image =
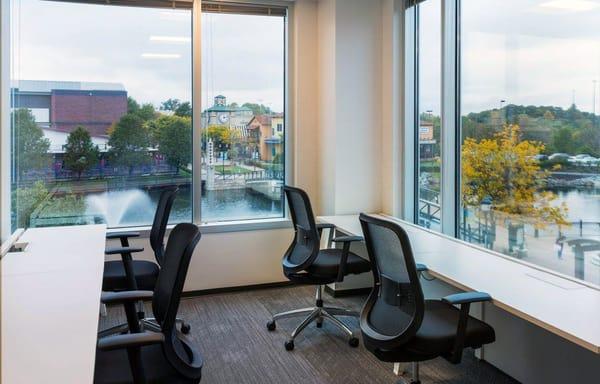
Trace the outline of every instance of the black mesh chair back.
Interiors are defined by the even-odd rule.
[[[185,373],[191,378],[194,374],[194,370],[201,370],[202,363],[198,357],[194,355],[192,350],[181,341],[176,329],[176,318],[182,292],[190,261],[195,248],[201,237],[200,229],[195,225],[188,223],[180,223],[171,232],[166,246],[164,262],[159,275],[154,291],[152,306],[155,318],[165,336],[165,354],[170,363],[180,372]]]
[[[295,236],[293,241],[284,256],[283,265],[285,273],[297,273],[309,267],[318,255],[320,246],[320,238],[315,221],[308,195],[302,189],[286,186],[284,188],[289,206],[295,232]]]
[[[360,220],[374,277],[374,287],[361,313],[360,325],[365,345],[368,349],[388,349],[398,347],[411,339],[419,328],[423,319],[424,311],[424,299],[409,239],[404,229],[394,223],[361,213]]]
[[[164,190],[160,195],[149,237],[150,244],[154,252],[157,263],[162,267],[164,256],[164,240],[166,229],[169,219],[171,210],[179,188],[174,187]]]

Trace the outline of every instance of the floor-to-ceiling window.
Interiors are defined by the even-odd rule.
[[[418,123],[416,138],[419,142],[416,147],[418,166],[418,197],[416,206],[418,219],[418,224],[437,231],[441,230],[441,192],[442,188],[441,177],[441,77],[441,35],[441,0],[430,0],[419,5],[417,9],[418,39],[418,85],[417,89],[418,101],[417,107]]]
[[[596,1],[539,1],[462,0],[442,2],[442,15],[456,14],[455,18],[445,17],[445,23],[456,23],[456,28],[444,28],[441,43],[455,42],[453,54],[442,57],[442,68],[453,68],[443,60],[452,60],[457,71],[441,71],[442,75],[454,79],[455,89],[442,90],[442,95],[453,94],[452,102],[460,115],[455,127],[441,127],[442,132],[446,129],[456,129],[458,138],[454,143],[441,142],[442,151],[450,151],[456,155],[457,165],[451,180],[442,178],[441,186],[454,185],[455,226],[443,231],[479,246],[590,282],[600,284],[600,116],[600,29],[596,28],[600,15],[600,3]],[[420,24],[417,35],[421,51],[427,38],[422,30],[424,10],[438,5],[432,0],[418,2]],[[420,71],[426,70],[422,61],[423,53],[419,50],[419,106],[423,104],[423,92],[437,92],[438,85],[425,84]],[[422,184],[421,171],[414,183]],[[434,88],[423,91],[424,86]]]
[[[193,6],[200,7],[200,1],[72,1],[12,0],[10,45],[11,79],[11,224],[13,228],[100,223],[113,227],[150,225],[161,190],[175,186],[180,189],[171,214],[171,222],[191,221],[206,222],[283,217],[282,186],[284,180],[286,123],[285,117],[286,7],[202,1],[202,13],[193,12]],[[193,22],[202,26],[194,37]]]
[[[283,184],[285,172],[285,140],[286,136],[285,101],[285,83],[286,61],[285,43],[286,29],[286,10],[282,8],[253,7],[232,12],[215,3],[215,7],[207,8],[202,17],[202,172],[203,182],[201,215],[204,222],[282,217],[284,213],[283,204]]]

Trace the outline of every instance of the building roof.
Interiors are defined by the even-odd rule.
[[[228,112],[253,111],[249,108],[245,107],[239,107],[221,106],[215,105],[205,110],[204,112]]]
[[[11,87],[19,89],[20,92],[45,93],[49,93],[53,90],[71,90],[94,91],[120,91],[125,92],[126,90],[122,83],[95,82],[86,82],[64,81],[31,80],[16,80],[11,82]]]

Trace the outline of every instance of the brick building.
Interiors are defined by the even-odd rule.
[[[92,137],[108,137],[108,129],[127,112],[127,92],[121,83],[100,83],[82,82],[21,80],[14,83],[12,88],[13,106],[17,108],[25,108],[30,109],[39,125],[45,130],[68,133],[80,125],[86,128]]]

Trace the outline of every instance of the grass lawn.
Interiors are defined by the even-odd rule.
[[[215,170],[219,173],[223,175],[242,174],[244,174],[252,172],[251,170],[235,165],[229,165],[222,167],[224,166],[215,165]]]

